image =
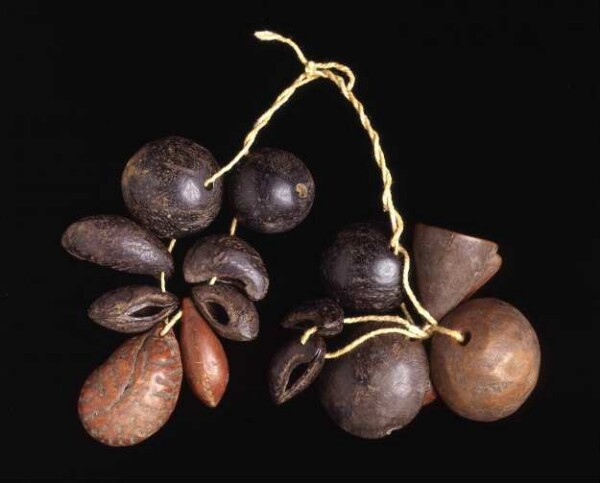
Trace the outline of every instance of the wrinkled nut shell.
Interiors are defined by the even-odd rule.
[[[383,312],[392,310],[400,306],[404,296],[402,285],[402,261],[390,250],[389,239],[382,231],[368,224],[353,224],[338,233],[333,242],[324,252],[321,261],[321,270],[327,292],[336,299],[344,309],[362,312]]]
[[[321,372],[325,363],[326,347],[324,340],[320,337],[313,335],[304,345],[297,339],[292,340],[278,351],[271,362],[269,373],[269,386],[271,397],[276,404],[281,404],[289,400],[308,388]],[[295,368],[304,364],[306,365],[301,375],[290,385],[290,377]]]
[[[432,379],[438,394],[452,410],[463,417],[477,421],[494,421],[511,415],[525,402],[537,383],[541,356],[537,335],[528,321],[518,310],[509,304],[496,299],[487,298],[468,301],[455,309],[442,320],[442,325],[465,334],[467,338],[463,345],[442,334],[438,334],[433,337],[430,356]]]
[[[77,258],[121,271],[137,274],[151,275],[158,278],[161,272],[165,272],[166,276],[170,277],[174,269],[172,257],[163,243],[154,235],[129,219],[114,215],[98,215],[84,218],[70,225],[62,236],[62,246],[68,253]]]
[[[180,336],[184,371],[192,392],[206,405],[210,407],[216,407],[224,395],[229,379],[229,368],[227,358],[223,346],[208,324],[197,311],[191,299],[185,298],[182,303],[183,316],[182,316]]]
[[[262,259],[256,250],[238,237],[225,235],[212,235],[200,239],[186,254],[183,266],[184,277],[187,283],[195,284],[209,281],[212,277],[216,277],[222,282],[229,282],[241,288],[252,301],[262,300],[268,291],[269,281],[267,271]]]
[[[426,353],[421,342],[408,340],[402,336],[394,334],[388,334],[370,339],[351,352],[337,359],[329,360],[320,377],[318,383],[320,401],[329,415],[338,426],[353,435],[369,439],[380,438],[386,436],[410,423],[421,409],[429,378]],[[352,339],[375,328],[376,324],[369,324],[369,328],[362,328],[351,331]]]
[[[118,288],[102,295],[91,304],[88,310],[88,316],[95,322],[109,329],[125,333],[135,333],[144,332],[173,313],[177,309],[179,302],[176,296],[168,292],[162,292],[159,287],[149,286],[137,286],[133,285]]]
[[[174,410],[179,395],[182,378],[181,358],[177,341],[172,332],[163,337],[159,335],[161,328],[131,338],[118,348],[105,363],[92,372],[85,382],[81,391],[78,405],[79,415],[85,429],[94,439],[111,446],[127,446],[136,444],[150,437],[164,425]]]
[[[284,318],[281,325],[285,328],[291,329],[304,330],[314,326],[317,327],[317,334],[323,336],[333,336],[341,333],[344,323],[344,314],[342,308],[334,301],[328,298],[324,298],[306,302],[288,313]]]
[[[496,243],[431,226],[418,224],[413,239],[413,249],[418,290],[423,304],[433,317],[439,320],[460,303],[468,298],[495,275],[503,263]]]
[[[259,315],[253,303],[233,286],[219,283],[212,285],[207,284],[197,285],[192,288],[191,295],[197,309],[216,332],[221,336],[230,340],[243,341],[249,341],[255,339],[259,332]],[[215,306],[219,306],[228,319],[222,323],[219,319],[219,314]]]
[[[217,179],[210,189],[205,188],[204,181],[218,171],[219,166],[209,151],[191,140],[180,137],[169,137],[147,143],[130,158],[123,172],[121,181],[123,197],[128,210],[137,221],[163,238],[180,238],[197,232],[207,227],[218,214],[222,201],[222,179]]]

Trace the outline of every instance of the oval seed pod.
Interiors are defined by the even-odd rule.
[[[304,345],[297,339],[292,340],[277,352],[271,362],[269,373],[269,386],[271,397],[276,404],[281,404],[296,396],[309,387],[321,372],[325,363],[326,347],[324,340],[320,336],[312,335]],[[293,370],[305,364],[302,374],[294,381],[290,383]]]
[[[327,291],[346,309],[364,312],[384,312],[399,307],[404,297],[402,286],[402,262],[390,249],[389,240],[382,231],[370,225],[364,224],[354,224],[344,229],[337,234],[333,242],[324,252],[321,262],[321,270]]]
[[[329,415],[337,425],[349,433],[363,438],[374,439],[386,436],[410,423],[421,409],[428,382],[428,366],[426,354],[421,342],[409,340],[402,336],[394,334],[386,334],[368,340],[349,353],[337,359],[329,360],[318,381],[320,401]],[[375,323],[366,329],[351,331],[355,336],[374,329]]]
[[[413,240],[413,249],[418,290],[423,304],[433,317],[439,320],[460,303],[468,298],[494,276],[501,267],[502,260],[498,253],[498,245],[493,242],[422,224],[418,224],[415,229]]]
[[[317,327],[317,334],[323,336],[333,336],[341,333],[344,323],[344,314],[342,308],[333,300],[326,298],[309,301],[299,306],[287,314],[282,321],[282,327],[290,329],[305,330],[313,326]]]
[[[81,391],[78,405],[79,415],[85,429],[95,439],[109,446],[127,446],[136,444],[150,437],[164,425],[174,410],[179,395],[182,378],[181,358],[177,341],[172,332],[163,337],[159,336],[161,326],[153,330],[131,338],[122,345],[110,356],[108,360],[94,371],[85,382]]]
[[[173,273],[173,259],[164,244],[154,235],[127,218],[115,215],[98,215],[84,218],[70,225],[62,236],[62,246],[68,253],[77,258],[121,271],[138,274],[152,275],[158,278],[163,271],[168,278]]]
[[[143,225],[163,238],[180,238],[200,231],[208,226],[218,214],[222,201],[222,179],[217,179],[211,187],[205,188],[204,181],[218,171],[219,166],[210,152],[191,140],[179,137],[169,137],[147,143],[130,158],[123,172],[121,185],[124,201],[131,215]]]
[[[207,282],[213,277],[217,277],[219,281],[232,283],[242,289],[250,299],[256,301],[264,298],[268,290],[269,280],[264,262],[256,250],[238,237],[226,235],[211,235],[198,240],[186,254],[183,265],[183,269],[185,281],[193,284]]]
[[[443,326],[462,332],[467,337],[463,345],[443,334],[437,334],[433,337],[430,356],[432,379],[438,394],[452,410],[463,417],[477,421],[494,421],[511,415],[521,406],[531,393],[537,383],[541,356],[537,335],[526,318],[515,308],[506,302],[489,298],[468,301],[449,313],[442,321]]]
[[[310,172],[303,162],[291,153],[279,149],[263,148],[250,153],[232,173],[227,185],[229,199],[236,217],[242,225],[262,233],[279,233],[291,230],[304,220],[308,214],[314,201],[315,191],[314,181]]]
[[[131,285],[119,288],[103,294],[91,304],[88,310],[88,316],[95,322],[109,329],[125,333],[135,333],[144,332],[173,313],[179,305],[179,299],[174,295],[167,292],[162,292],[160,288],[152,286]]]
[[[192,298],[198,310],[215,331],[221,336],[230,340],[243,341],[249,341],[254,339],[258,336],[259,328],[259,315],[253,303],[233,286],[219,283],[213,285],[205,284],[194,286],[191,291]]]
[[[185,298],[182,302],[181,341],[183,365],[187,380],[194,394],[206,405],[210,407],[217,407],[226,389],[229,378],[229,368],[227,358],[221,342],[204,319],[197,311],[191,299]]]

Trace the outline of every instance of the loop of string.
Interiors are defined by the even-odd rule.
[[[160,334],[161,337],[164,337],[181,318],[182,316],[182,312],[180,309],[174,316],[169,319],[168,316],[164,321],[165,325]],[[160,286],[162,293],[166,292],[166,276],[165,272],[161,272],[160,277]],[[171,240],[168,246],[168,252],[172,253],[176,243],[176,239],[171,239]]]

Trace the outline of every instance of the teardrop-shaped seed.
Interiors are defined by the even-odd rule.
[[[127,446],[136,444],[150,437],[164,425],[174,410],[179,395],[182,378],[182,370],[179,346],[172,331],[162,338],[159,334],[161,326],[153,330],[131,338],[122,345],[110,356],[108,360],[94,371],[85,382],[81,391],[78,405],[79,415],[85,429],[94,439],[111,446]]]
[[[344,323],[344,314],[341,306],[331,299],[325,298],[306,302],[288,313],[284,318],[281,325],[285,328],[304,330],[310,327],[314,326],[318,329],[317,334],[324,336],[333,336],[338,334],[342,331]]]
[[[243,289],[247,296],[252,300],[256,301],[264,298],[268,290],[269,280],[264,262],[256,250],[238,237],[225,235],[212,235],[200,239],[186,254],[183,266],[184,277],[187,282],[194,284],[209,281],[212,277],[216,277],[222,282],[230,282]]]
[[[164,244],[154,235],[129,219],[115,215],[98,215],[84,218],[70,225],[62,236],[62,245],[67,252],[79,259],[110,267],[114,269],[130,273],[152,275],[158,278],[161,272],[165,272],[168,278],[173,272],[173,259]]]
[[[196,309],[191,299],[185,298],[182,302],[182,308],[183,314],[180,333],[182,352],[183,365],[187,380],[194,394],[205,404],[210,407],[216,407],[220,401],[226,389],[229,378],[229,368],[227,358],[223,346],[208,324]]]
[[[501,268],[502,260],[498,252],[498,245],[494,242],[465,235],[440,228],[422,224],[418,224],[415,229],[413,245],[417,283],[422,302],[434,318],[439,319],[445,316],[449,311],[468,298],[486,283]]]
[[[225,338],[238,341],[249,341],[254,339],[258,336],[259,328],[259,315],[253,303],[233,286],[219,283],[212,285],[204,284],[193,287],[191,293],[194,302],[197,308],[206,320],[219,335]],[[227,319],[222,321],[221,317]]]
[[[131,285],[119,288],[103,294],[91,304],[88,310],[88,316],[98,324],[117,332],[132,333],[144,332],[160,321],[165,319],[177,309],[179,302],[176,296],[168,292],[162,292],[160,288],[152,286]]]
[[[313,335],[304,345],[297,339],[292,340],[278,351],[272,360],[269,372],[269,386],[271,397],[276,404],[281,404],[296,396],[310,386],[321,372],[325,363],[326,347],[324,340],[319,336]],[[305,364],[302,374],[294,381],[290,383],[293,370]]]

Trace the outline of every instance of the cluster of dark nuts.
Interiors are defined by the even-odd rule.
[[[133,220],[115,215],[101,215],[84,218],[69,226],[62,237],[62,246],[74,257],[125,272],[153,276],[162,280],[162,286],[132,285],[118,288],[100,296],[88,309],[90,319],[111,330],[136,335],[128,340],[88,377],[80,393],[79,414],[84,427],[92,437],[107,445],[122,446],[135,444],[151,436],[165,424],[175,408],[184,374],[193,393],[207,406],[214,407],[220,402],[228,383],[229,371],[227,357],[218,336],[236,341],[252,341],[259,334],[259,315],[254,303],[266,297],[269,285],[267,270],[259,252],[234,234],[212,234],[199,239],[184,256],[183,277],[191,285],[189,297],[181,299],[166,290],[164,281],[174,273],[173,257],[162,239],[175,239],[196,234],[210,225],[220,211],[224,188],[220,178],[207,187],[204,180],[217,173],[219,166],[209,151],[190,140],[178,137],[170,137],[146,144],[128,161],[122,176],[123,199]],[[236,220],[242,225],[262,233],[277,233],[292,229],[308,215],[316,193],[312,176],[302,161],[289,152],[273,149],[259,149],[249,155],[228,180],[227,192]],[[182,318],[179,341],[164,321]]]

